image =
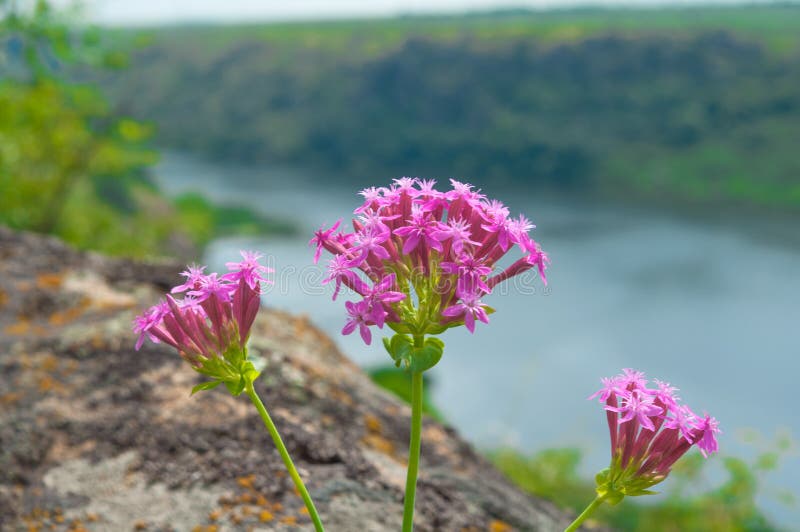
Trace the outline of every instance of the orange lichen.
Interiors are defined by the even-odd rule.
[[[82,298],[78,304],[69,308],[55,312],[48,317],[48,322],[50,325],[59,326],[67,324],[74,321],[84,313],[88,309],[90,301],[86,298]]]
[[[373,433],[380,433],[382,427],[381,422],[379,418],[372,414],[366,414],[364,417],[365,427],[366,425],[367,430]]]
[[[24,335],[28,333],[31,327],[30,321],[26,319],[21,319],[17,322],[9,325],[4,328],[4,332],[9,335]]]
[[[236,480],[238,485],[243,488],[252,489],[255,481],[255,474],[251,474],[246,476],[237,478]]]
[[[350,395],[346,392],[340,389],[335,387],[330,389],[329,395],[333,401],[338,402],[346,406],[354,406],[354,401]]]
[[[273,514],[267,510],[262,510],[259,514],[259,520],[262,522],[268,522],[273,520],[274,518]]]
[[[53,390],[57,388],[59,384],[55,379],[49,376],[44,376],[39,379],[37,385],[39,392],[48,392]]]
[[[36,286],[40,288],[47,289],[57,288],[61,286],[63,282],[63,275],[56,273],[48,273],[46,274],[41,274],[36,277]]]
[[[220,510],[215,510],[211,512],[210,512],[208,516],[208,518],[211,522],[216,521],[221,517],[222,513]]]
[[[387,455],[393,455],[395,452],[395,444],[383,436],[376,434],[367,434],[362,438],[362,442],[367,445],[367,446]]]
[[[58,358],[53,355],[53,354],[49,353],[44,356],[40,360],[38,365],[40,369],[46,372],[51,372],[55,370],[58,366]]]
[[[297,518],[294,516],[286,516],[281,519],[281,523],[288,525],[296,525],[297,523]]]
[[[513,530],[512,526],[505,522],[500,520],[492,520],[489,525],[489,532],[508,532]]]
[[[10,405],[15,403],[19,401],[22,397],[21,393],[15,392],[10,392],[0,396],[0,404],[5,405]]]

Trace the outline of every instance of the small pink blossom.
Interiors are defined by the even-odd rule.
[[[719,431],[717,420],[707,415],[700,420],[688,406],[679,404],[679,400],[675,395],[676,388],[667,383],[655,380],[656,388],[650,388],[644,374],[627,367],[623,373],[614,377],[602,379],[603,387],[589,398],[597,398],[605,405],[612,446],[612,458],[609,478],[613,478],[614,489],[623,490],[628,482],[635,491],[662,481],[669,473],[673,464],[695,444],[705,457],[718,450],[716,435]]]
[[[180,293],[198,289],[205,275],[204,274],[205,266],[198,266],[193,264],[186,267],[188,268],[179,275],[186,277],[186,281],[183,284],[176,286],[171,289],[171,293]]]
[[[232,271],[220,277],[216,272],[203,276],[204,267],[190,266],[182,275],[187,278],[185,283],[172,289],[171,294],[189,291],[180,301],[169,294],[164,300],[134,319],[133,331],[139,335],[135,348],[140,349],[146,337],[155,343],[163,342],[175,348],[179,354],[196,368],[201,368],[206,361],[213,357],[222,357],[233,351],[243,352],[249,336],[251,327],[260,306],[261,284],[266,281],[262,276],[270,270],[258,262],[262,256],[257,253],[242,251],[243,262],[227,263]]]
[[[348,318],[342,332],[343,335],[349,335],[358,327],[361,337],[368,346],[371,342],[371,333],[369,326],[372,320],[372,316],[370,307],[367,301],[361,301],[356,303],[349,301],[344,303],[348,314]]]
[[[331,237],[341,224],[341,220],[338,220],[331,228],[326,230],[321,228],[314,233],[314,237],[310,240],[309,245],[315,245],[316,247],[314,257],[314,263],[317,264],[321,255],[322,250],[327,243],[331,241]]]
[[[465,326],[470,332],[474,332],[476,319],[484,323],[489,322],[486,306],[482,303],[478,294],[474,292],[460,295],[460,302],[445,309],[442,314],[448,317],[463,318]]]

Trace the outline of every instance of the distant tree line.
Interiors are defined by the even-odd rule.
[[[352,47],[307,46],[301,39],[277,41],[244,35],[214,44],[212,27],[169,34],[156,32],[152,44],[134,55],[132,68],[106,81],[117,103],[137,117],[157,122],[162,145],[222,160],[251,163],[290,163],[323,169],[330,177],[346,175],[355,182],[398,174],[449,177],[605,193],[612,195],[706,203],[743,204],[800,211],[800,168],[795,145],[800,136],[800,49],[778,54],[751,38],[727,32],[649,33],[635,37],[611,33],[558,43],[527,38],[484,39],[470,36],[451,40],[415,36],[375,54],[354,35]]]

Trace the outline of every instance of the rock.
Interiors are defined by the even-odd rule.
[[[312,526],[255,409],[243,397],[233,398],[223,388],[189,397],[191,387],[202,380],[168,348],[147,343],[136,353],[130,325],[133,317],[179,280],[179,267],[173,263],[146,264],[75,251],[54,239],[0,228],[0,529],[5,530],[218,530],[310,530]],[[376,387],[362,371],[339,352],[334,342],[303,318],[264,308],[254,326],[250,349],[269,363],[257,385],[331,532],[400,530],[410,408]],[[548,502],[528,496],[513,486],[451,428],[426,418],[416,513],[417,530],[562,530],[569,518]]]

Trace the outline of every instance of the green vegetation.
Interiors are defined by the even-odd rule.
[[[795,150],[800,124],[800,5],[634,10],[587,9],[537,12],[519,11],[445,17],[413,17],[379,20],[165,28],[147,32],[150,44],[133,58],[131,70],[105,80],[117,104],[140,118],[159,123],[159,140],[167,146],[225,160],[313,166],[330,178],[365,183],[398,175],[455,176],[483,183],[523,185],[647,202],[800,212],[800,161]]]
[[[0,223],[16,228],[54,234],[77,246],[126,255],[169,254],[196,255],[196,247],[204,244],[214,235],[237,232],[290,231],[288,226],[265,219],[241,208],[217,207],[200,197],[185,197],[174,203],[162,197],[150,178],[151,167],[158,159],[148,142],[153,128],[142,122],[114,115],[99,88],[63,73],[69,68],[83,71],[124,65],[124,55],[109,46],[95,30],[77,28],[43,2],[36,2],[32,12],[20,5],[21,16],[10,3],[0,0]]]
[[[177,210],[177,219],[179,226],[186,231],[193,241],[201,245],[207,244],[211,238],[223,235],[235,235],[261,236],[268,234],[290,235],[295,233],[297,228],[291,223],[262,216],[255,213],[247,208],[236,206],[215,205],[203,196],[198,194],[190,193],[175,198],[174,203]]]

